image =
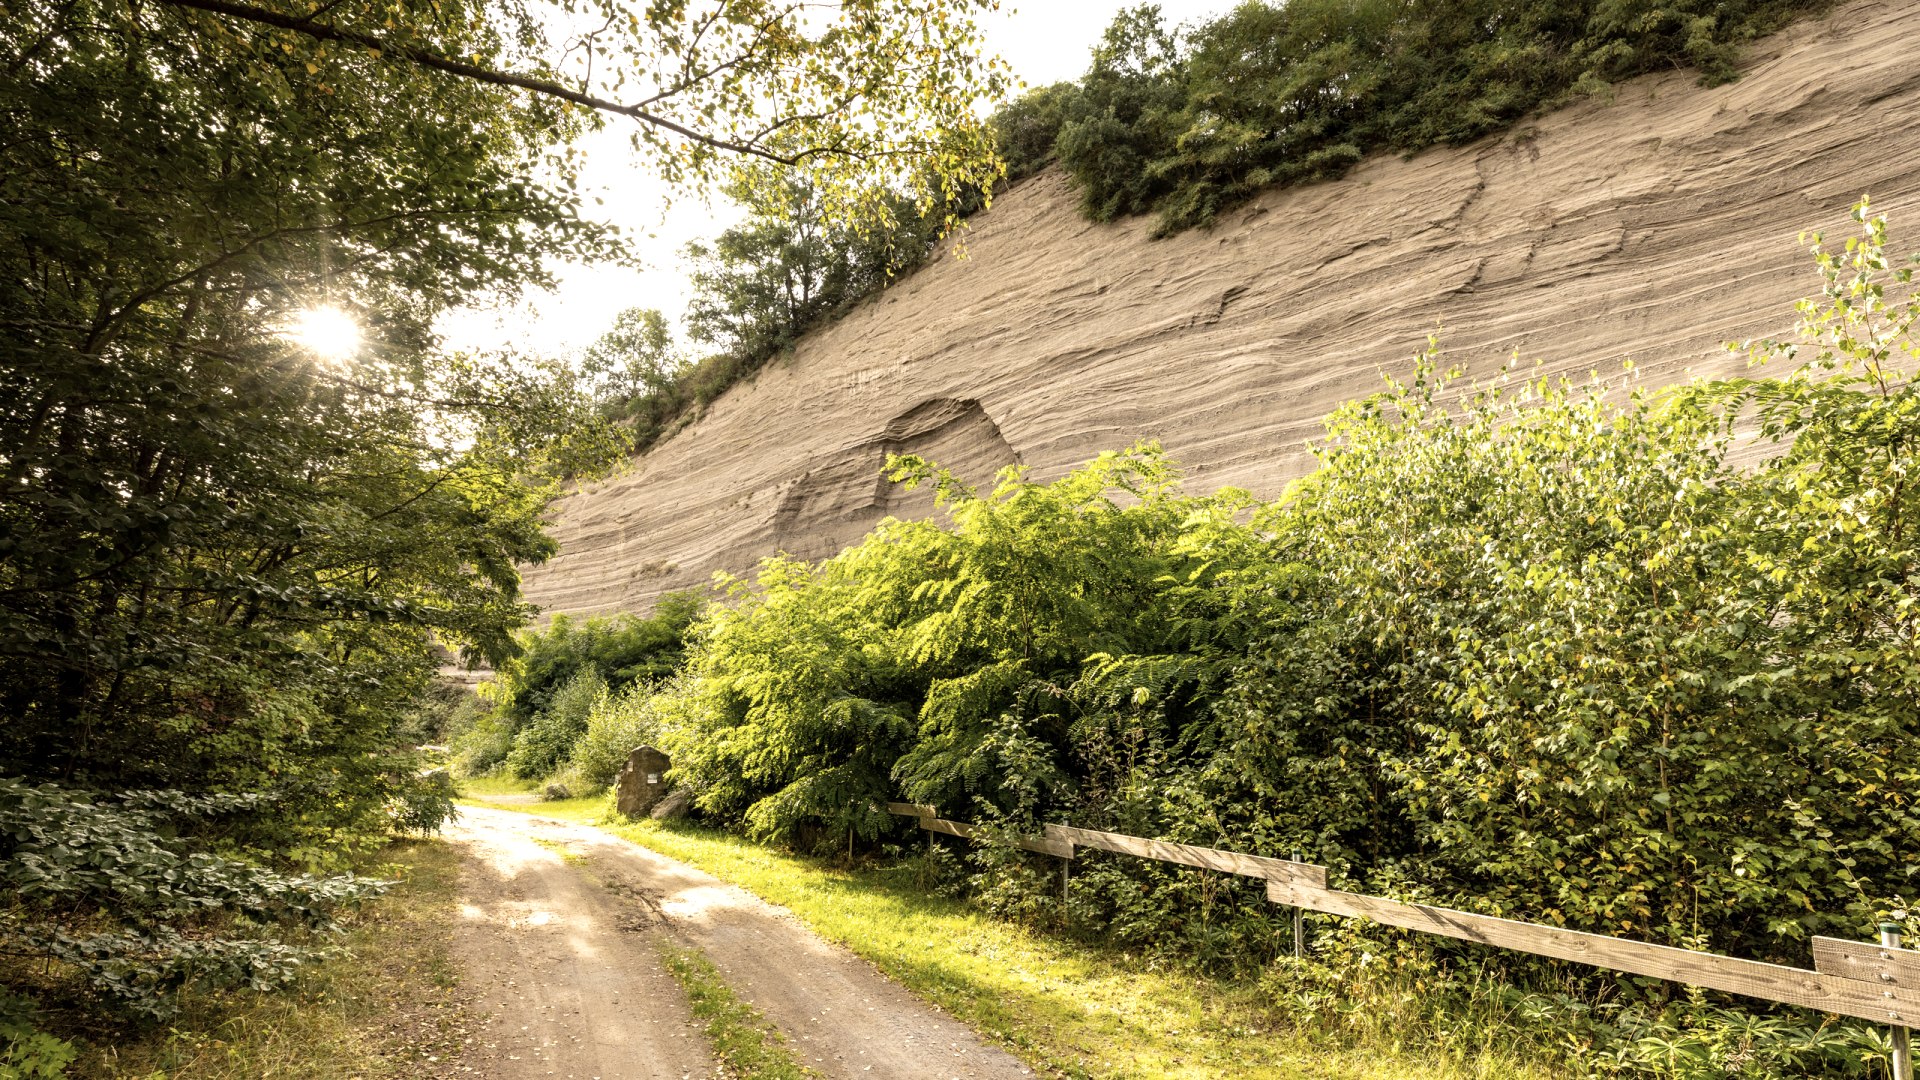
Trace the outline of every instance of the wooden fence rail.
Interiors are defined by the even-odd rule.
[[[1920,1028],[1920,952],[1886,941],[1876,943],[1814,938],[1814,971],[1330,889],[1325,868],[1310,864],[1049,823],[1043,836],[1000,836],[1018,847],[1072,860],[1075,847],[1093,848],[1264,880],[1270,902],[1347,917],[1363,917],[1387,925],[1676,982],[1888,1024],[1898,1029]],[[918,819],[921,829],[966,838],[980,836],[977,827],[940,818],[934,806],[889,802],[889,812]]]

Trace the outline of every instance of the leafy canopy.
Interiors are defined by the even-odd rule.
[[[522,103],[545,103],[585,123],[630,122],[632,144],[669,183],[700,187],[729,176],[742,158],[804,170],[834,220],[892,222],[892,194],[902,188],[922,207],[990,183],[1000,169],[974,101],[998,97],[1008,82],[1004,64],[982,55],[977,16],[997,10],[997,0],[847,0],[805,4],[782,0],[713,0],[700,4],[586,0],[425,9],[404,0],[359,0],[353,3],[252,3],[239,0],[159,0],[159,9],[217,39],[236,37],[314,69],[358,59],[509,91]]]

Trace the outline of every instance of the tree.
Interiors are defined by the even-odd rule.
[[[603,405],[617,406],[637,396],[666,393],[687,363],[678,350],[665,316],[655,309],[629,308],[617,315],[613,326],[583,352],[578,367]]]
[[[735,356],[751,367],[792,346],[801,335],[888,284],[897,273],[925,259],[939,230],[940,216],[924,217],[903,197],[895,196],[887,211],[889,227],[864,226],[836,220],[830,197],[818,185],[797,176],[770,183],[763,170],[753,170],[752,179],[734,185],[731,192],[749,208],[748,221],[724,232],[710,244],[694,243],[687,249],[697,265],[692,277],[695,290],[686,318],[689,335]]]
[[[157,0],[157,5],[216,37],[237,34],[317,66],[345,55],[370,54],[383,62],[513,91],[605,117],[635,120],[632,137],[669,181],[705,183],[722,174],[735,155],[804,168],[835,220],[889,220],[889,197],[902,182],[923,206],[971,188],[987,188],[999,172],[988,127],[972,112],[976,99],[998,97],[1007,84],[1004,64],[982,57],[975,13],[997,10],[998,0],[842,0],[818,5],[779,0],[722,0],[700,5],[587,0],[543,7],[520,0],[489,6],[424,9],[406,0],[264,4],[230,0]]]
[[[547,259],[618,257],[610,232],[585,220],[570,186],[568,142],[609,113],[631,117],[663,175],[695,184],[724,172],[729,154],[775,159],[812,174],[830,213],[852,215],[994,169],[968,100],[999,77],[972,53],[974,3],[849,2],[827,11],[777,4],[595,6],[596,30],[556,46],[555,15],[526,5],[363,3],[268,6],[197,0],[128,4],[15,5],[0,20],[0,569],[0,771],[93,785],[277,791],[289,808],[254,822],[264,847],[295,848],[296,840],[375,825],[415,770],[392,750],[397,716],[427,682],[440,644],[498,662],[527,616],[515,567],[551,554],[540,516],[563,482],[609,463],[624,445],[568,371],[528,357],[448,355],[435,346],[433,318],[447,308],[545,281]],[[358,328],[365,342],[340,354],[296,332],[319,312]],[[636,95],[616,108],[598,92]]]

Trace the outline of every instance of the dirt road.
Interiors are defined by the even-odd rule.
[[[657,952],[658,934],[647,918],[590,879],[555,850],[535,842],[523,829],[510,828],[526,819],[508,811],[465,811],[450,837],[465,854],[455,943],[464,982],[485,1017],[462,1062],[463,1074],[502,1080],[541,1077],[610,1080],[720,1076],[682,991]]]
[[[887,979],[865,962],[815,936],[790,914],[696,869],[589,827],[502,810],[466,808],[451,837],[467,854],[458,942],[465,977],[489,1015],[470,1060],[472,1075],[506,1080],[548,1076],[606,1080],[720,1076],[678,985],[662,965],[657,946],[668,941],[700,949],[739,995],[785,1034],[799,1059],[825,1076],[884,1080],[1014,1080],[1034,1075],[1028,1067]]]

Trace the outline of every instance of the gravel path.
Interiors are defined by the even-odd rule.
[[[491,887],[521,883],[540,898],[522,917],[546,920],[536,929],[482,914],[487,872],[471,874],[483,888],[469,903],[463,954],[483,963],[468,970],[472,985],[499,989],[483,995],[503,1036],[501,1050],[522,1044],[542,1056],[493,1062],[489,1076],[672,1077],[713,1075],[702,1040],[688,1021],[684,1001],[648,944],[660,934],[699,949],[717,966],[733,990],[785,1033],[802,1062],[826,1076],[878,1080],[1019,1080],[1033,1071],[962,1024],[915,997],[844,949],[821,940],[786,911],[687,865],[590,827],[508,811],[467,807],[453,835],[484,869],[507,855],[522,871]],[[502,965],[501,951],[514,939],[550,938],[553,944],[517,951],[522,970]],[[513,1042],[519,1024],[526,1039]],[[618,989],[620,1004],[606,1004]]]
[[[455,945],[465,984],[486,1016],[472,1037],[457,1074],[495,1080],[548,1077],[599,1080],[687,1080],[720,1076],[682,991],[656,950],[660,928],[521,829],[495,827],[495,818],[523,820],[517,813],[468,809],[449,834],[464,854]]]

